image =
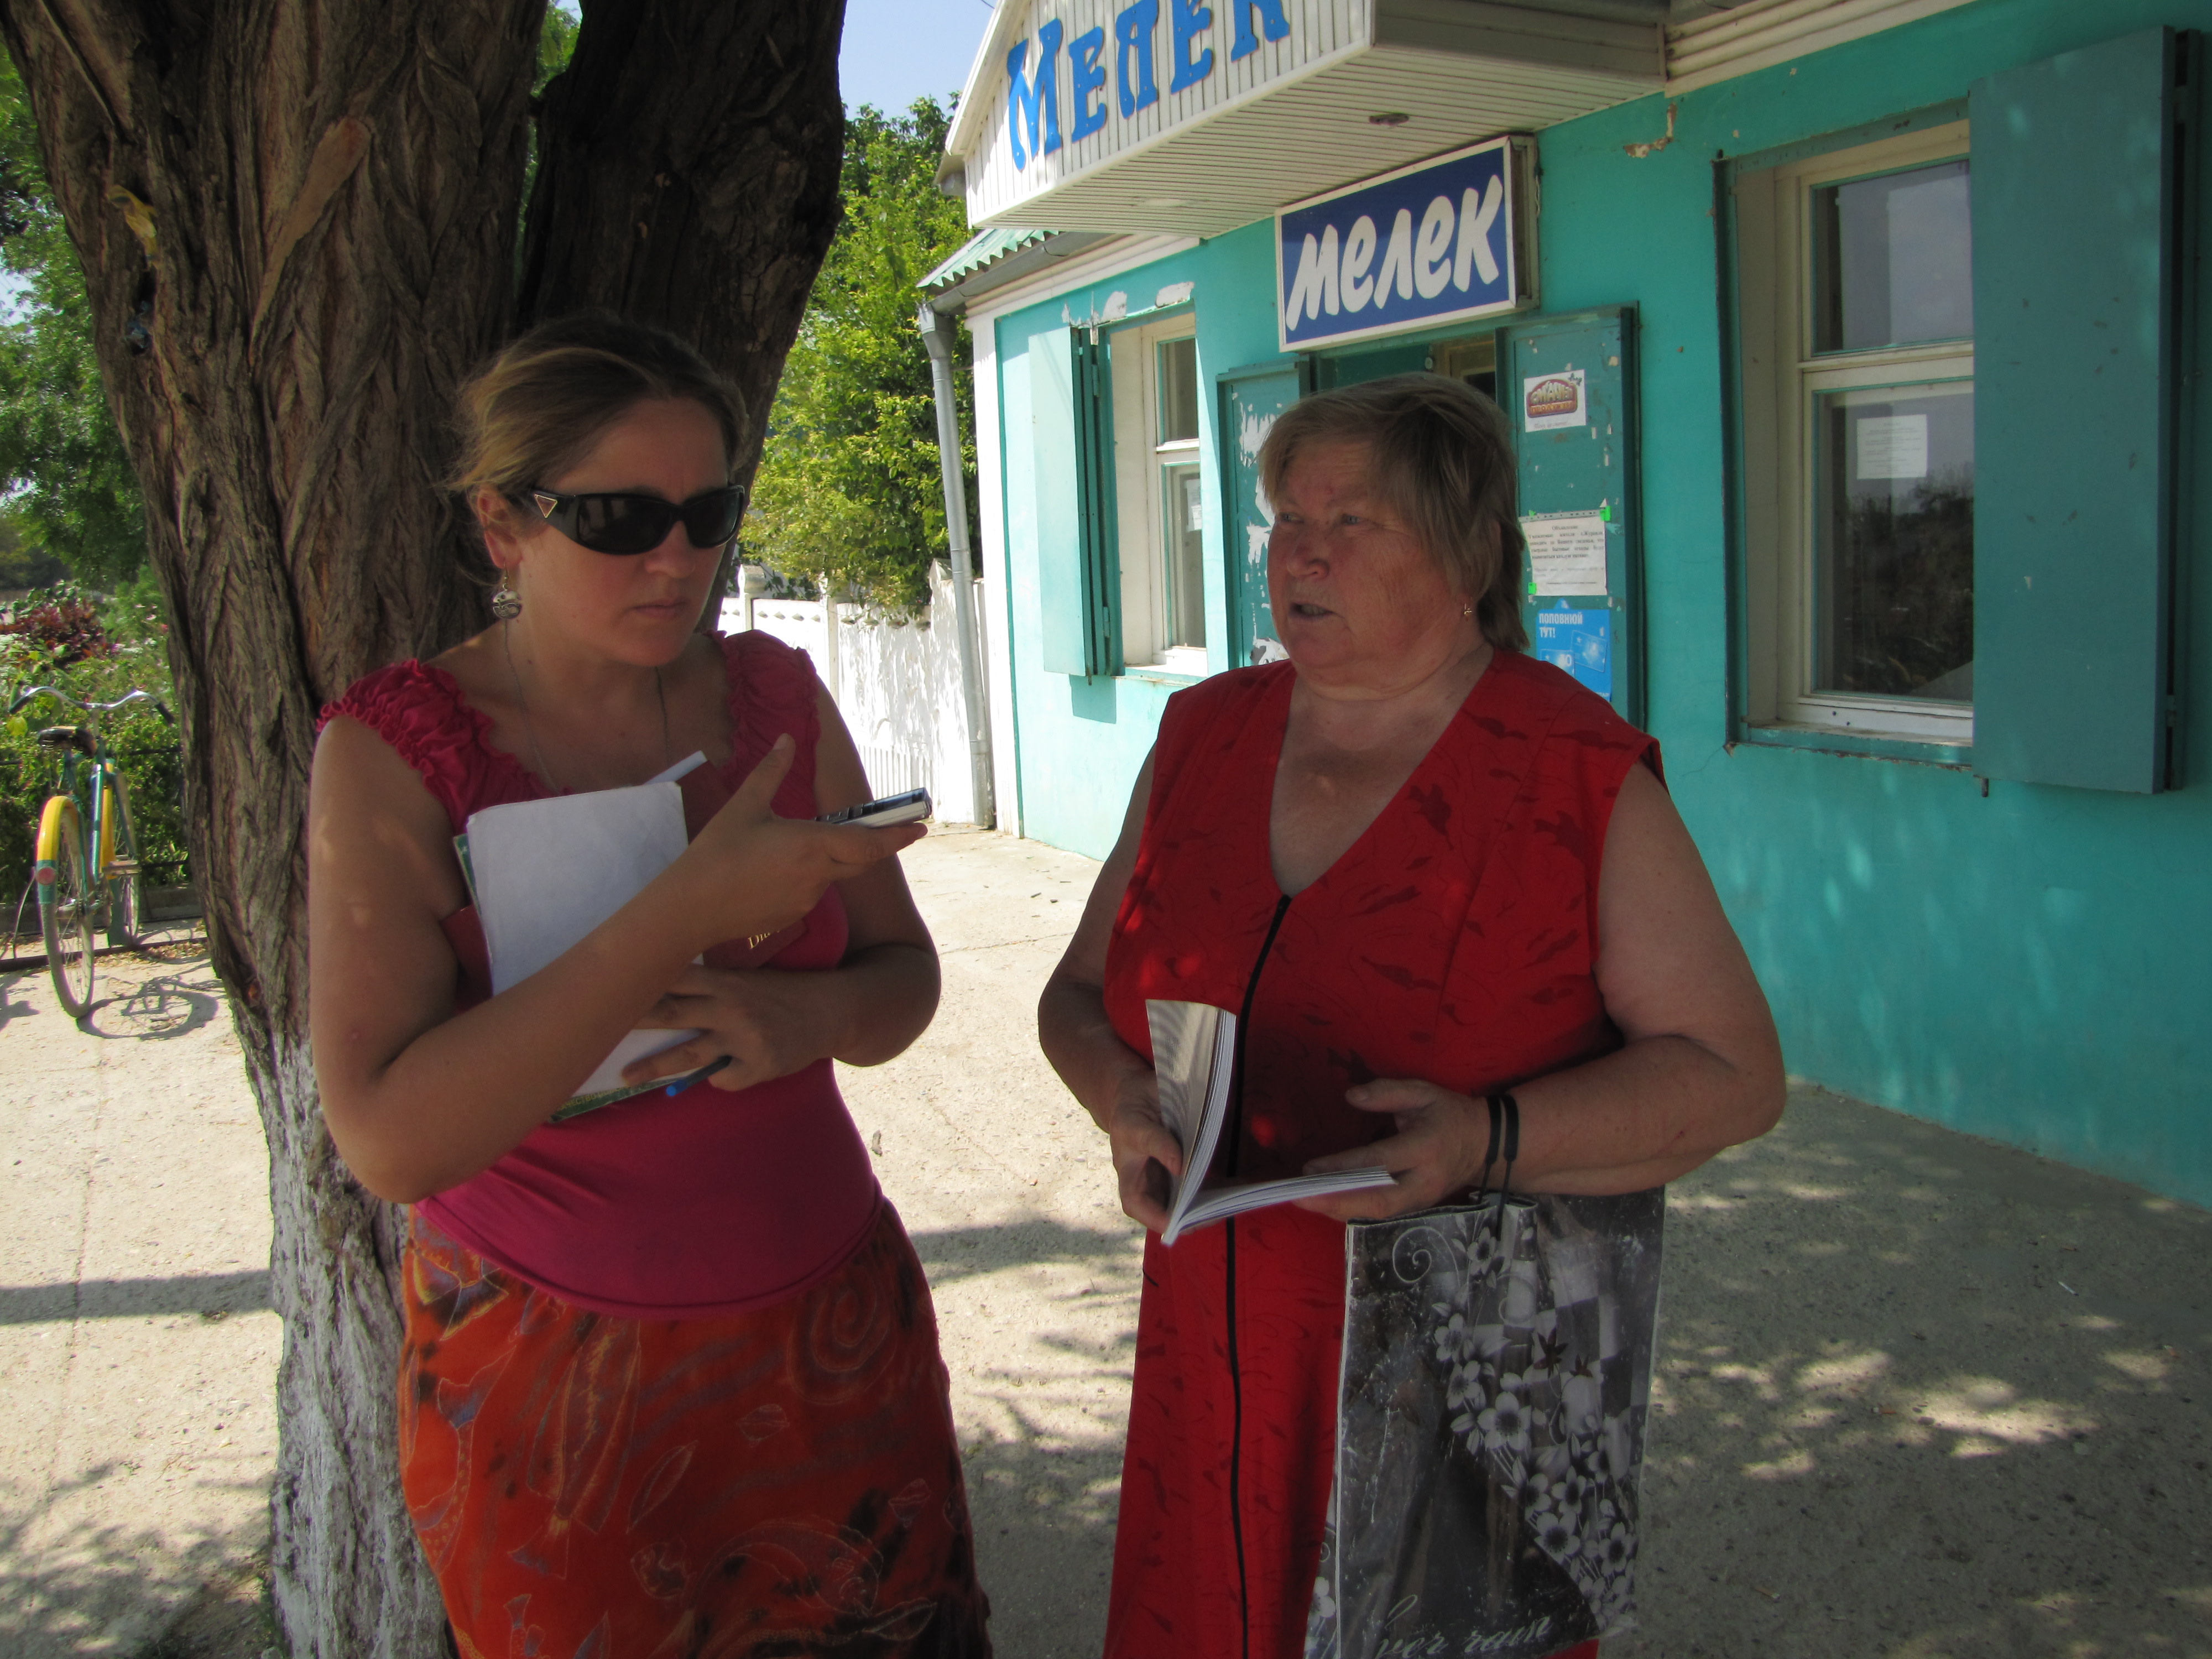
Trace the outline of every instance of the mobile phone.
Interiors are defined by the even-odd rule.
[[[916,789],[902,793],[881,798],[822,816],[817,821],[826,823],[868,827],[886,827],[927,818],[933,808],[927,789]]]

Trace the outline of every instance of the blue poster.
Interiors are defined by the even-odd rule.
[[[1560,608],[1538,611],[1535,653],[1540,659],[1568,672],[1583,686],[1610,701],[1613,692],[1609,609],[1570,610]]]

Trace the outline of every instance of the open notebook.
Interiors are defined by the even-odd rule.
[[[1191,1002],[1147,1000],[1146,1006],[1163,1118],[1184,1150],[1185,1170],[1171,1192],[1162,1243],[1172,1245],[1184,1230],[1287,1200],[1394,1184],[1389,1170],[1371,1168],[1295,1176],[1270,1181],[1239,1182],[1217,1176],[1234,1080],[1237,1017],[1224,1010]]]

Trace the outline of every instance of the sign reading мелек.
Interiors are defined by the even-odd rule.
[[[1534,262],[1517,161],[1528,140],[1502,137],[1285,209],[1277,215],[1279,339],[1285,351],[1346,342],[1520,308],[1534,302]]]

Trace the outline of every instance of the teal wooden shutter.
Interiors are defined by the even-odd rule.
[[[1603,308],[1510,325],[1497,336],[1498,397],[1513,422],[1518,459],[1518,513],[1532,541],[1556,536],[1566,546],[1603,544],[1603,580],[1596,580],[1595,550],[1582,584],[1571,591],[1536,593],[1533,570],[1524,569],[1523,618],[1534,656],[1555,662],[1609,701],[1623,717],[1639,725],[1644,718],[1644,647],[1636,356],[1637,313],[1633,307]]]
[[[1032,455],[1042,626],[1040,655],[1045,670],[1085,678],[1112,672],[1111,616],[1103,568],[1111,474],[1102,471],[1106,441],[1100,403],[1102,375],[1099,350],[1086,331],[1064,327],[1035,336],[1030,343]]]
[[[2176,158],[2176,36],[2160,27],[1998,74],[1973,84],[1970,96],[1976,391],[1974,757],[1977,771],[2000,779],[2148,793],[2172,782],[2177,720],[2172,630],[2179,367]]]
[[[1301,395],[1301,362],[1287,360],[1224,372],[1218,378],[1218,445],[1222,477],[1231,635],[1228,666],[1237,667],[1281,657],[1268,599],[1266,562],[1267,538],[1273,520],[1261,489],[1258,452],[1275,419]]]

